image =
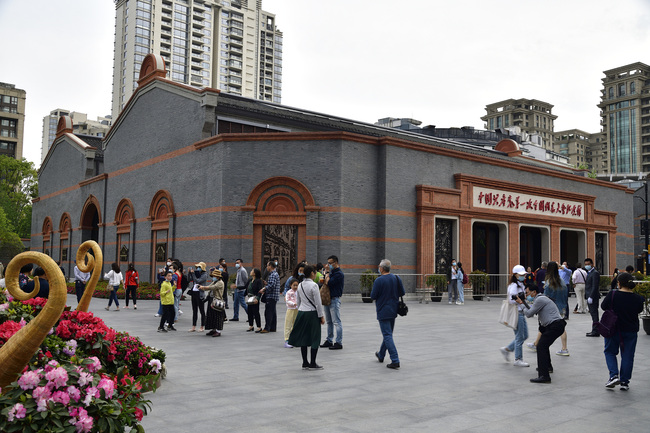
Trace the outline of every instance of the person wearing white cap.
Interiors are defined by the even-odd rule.
[[[526,318],[523,311],[525,306],[518,304],[518,320],[517,327],[514,331],[515,337],[513,341],[507,346],[499,349],[508,363],[510,360],[510,355],[514,350],[515,356],[515,360],[513,365],[519,367],[529,367],[529,363],[523,361],[523,353],[522,346],[524,342],[528,337],[528,330]],[[513,297],[517,297],[520,293],[524,293],[525,289],[524,283],[527,273],[525,268],[520,265],[515,265],[512,270],[512,275],[510,283],[507,289],[507,300],[512,304],[517,304]]]

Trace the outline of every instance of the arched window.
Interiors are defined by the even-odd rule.
[[[43,223],[42,230],[43,252],[44,254],[49,255],[51,254],[53,225],[51,219],[48,215],[45,219]]]
[[[70,265],[69,267],[70,257],[70,248],[71,236],[70,236],[72,229],[71,219],[69,213],[65,212],[61,217],[59,225],[60,249],[60,255],[59,259],[63,268],[68,270],[66,275],[69,275]]]
[[[116,210],[114,223],[116,226],[117,247],[116,248],[116,262],[120,265],[123,263],[127,263],[131,260],[134,241],[132,234],[132,225],[134,222],[134,216],[133,205],[130,199],[124,198],[119,203]]]

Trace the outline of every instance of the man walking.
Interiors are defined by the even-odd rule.
[[[276,307],[280,294],[280,280],[275,261],[269,261],[267,265],[267,270],[269,273],[266,287],[259,291],[261,294],[266,292],[266,303],[264,315],[265,317],[265,327],[259,332],[262,333],[276,332],[277,324],[277,314]]]
[[[243,266],[243,263],[241,259],[237,259],[235,265],[236,269],[236,280],[234,285],[233,304],[233,317],[230,321],[239,321],[239,305],[241,305],[247,314],[248,307],[245,301],[245,296],[248,280],[248,274],[246,270]]]
[[[330,270],[328,275],[325,279],[325,284],[327,284],[330,290],[331,302],[329,306],[324,306],[325,316],[328,328],[328,333],[326,341],[319,347],[334,350],[338,350],[342,349],[342,327],[340,315],[341,298],[344,286],[344,275],[339,265],[337,256],[333,255],[328,258],[328,266]],[[336,339],[334,344],[334,328],[336,328]]]
[[[536,286],[526,286],[526,295],[534,297],[534,304],[523,311],[527,318],[538,314],[540,337],[536,347],[538,367],[538,377],[529,380],[534,383],[550,383],[551,379],[549,373],[553,371],[549,349],[555,340],[563,334],[565,330],[566,322],[561,316],[558,308],[552,300],[543,294],[538,294]],[[523,301],[518,297],[515,302],[523,305]]]
[[[587,277],[587,272],[581,268],[582,264],[578,263],[572,277],[572,281],[574,285],[574,289],[577,300],[577,304],[574,313],[578,314],[582,314],[586,313],[587,309],[585,296],[585,285]]]
[[[597,328],[597,324],[599,321],[599,314],[598,310],[600,294],[599,286],[600,280],[600,274],[594,267],[592,258],[586,258],[584,262],[584,268],[587,272],[587,276],[585,286],[585,296],[587,297],[587,301],[589,312],[592,318],[592,331],[585,335],[589,337],[599,337],[600,335]]]
[[[375,355],[380,362],[383,362],[387,350],[392,362],[386,366],[392,369],[400,369],[400,363],[397,350],[392,337],[399,301],[399,297],[405,295],[405,291],[400,277],[390,273],[391,267],[391,261],[384,259],[380,262],[378,271],[381,275],[374,282],[370,298],[376,301],[377,319],[383,336],[383,340],[379,350]]]

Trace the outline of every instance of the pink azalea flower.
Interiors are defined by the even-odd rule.
[[[24,318],[20,318],[22,319],[17,323],[19,323],[21,328],[24,327],[27,323]]]
[[[49,388],[45,386],[41,386],[39,387],[38,387],[33,391],[32,396],[35,399],[46,399],[50,398],[51,394],[51,392]]]
[[[86,417],[80,417],[78,421],[75,423],[76,431],[78,433],[86,433],[91,431],[93,426],[94,419],[93,418],[89,416],[84,416]]]
[[[16,403],[8,413],[8,421],[14,421],[14,419],[20,419],[25,418],[26,414],[26,410],[24,406],[20,403]]]
[[[93,361],[92,363],[87,366],[88,370],[94,373],[95,372],[97,372],[101,367],[101,363],[97,357],[95,356],[88,358],[89,360]]]
[[[0,311],[4,311],[8,309],[9,307],[9,303],[3,303],[5,304],[0,304]]]
[[[79,389],[74,386],[69,386],[67,389],[68,395],[69,393],[70,398],[76,402],[78,402],[81,396],[81,391],[80,393]]]
[[[153,372],[157,374],[160,370],[162,366],[160,360],[156,359],[151,359],[148,364],[152,367]]]
[[[40,375],[35,371],[27,371],[18,379],[17,383],[23,390],[27,390],[32,389],[36,387],[40,381]]]
[[[53,383],[55,387],[61,387],[66,385],[68,380],[68,375],[66,370],[62,367],[58,367],[50,371],[45,374],[45,378],[51,383]]]
[[[44,412],[48,410],[47,404],[48,400],[49,399],[41,398],[36,400],[37,402],[37,412]]]
[[[52,396],[52,400],[57,403],[60,403],[66,406],[69,404],[70,400],[70,395],[65,391],[56,391]]]
[[[112,380],[106,378],[102,378],[96,387],[104,390],[106,398],[112,398],[114,391],[114,384]]]
[[[91,383],[93,378],[92,374],[85,372],[81,372],[80,375],[78,382],[79,386],[83,387],[84,386],[89,383]]]

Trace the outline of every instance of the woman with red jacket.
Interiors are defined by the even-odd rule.
[[[128,269],[125,276],[125,304],[126,304],[125,308],[129,308],[129,295],[131,294],[133,301],[134,309],[137,309],[136,300],[136,291],[138,287],[139,283],[139,273],[135,270],[133,262],[128,265]]]

